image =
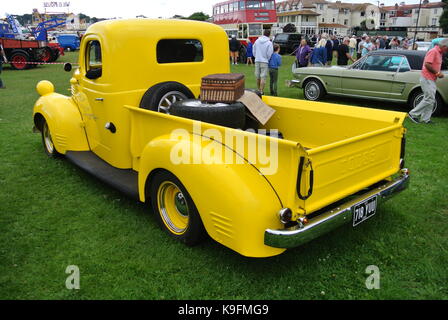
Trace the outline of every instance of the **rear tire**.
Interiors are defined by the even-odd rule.
[[[159,171],[153,178],[149,187],[149,195],[152,208],[157,217],[158,222],[169,235],[189,246],[195,245],[199,243],[205,238],[206,232],[197,209],[191,197],[185,187],[177,177],[168,171]]]
[[[45,62],[43,63],[51,62],[53,57],[53,54],[51,49],[52,48],[46,47],[42,49],[42,53],[40,61]]]
[[[315,79],[310,79],[312,80],[309,80],[304,84],[303,91],[305,99],[312,101],[318,101],[322,99],[325,95],[325,89],[320,81]]]
[[[409,100],[409,106],[411,110],[416,107],[423,98],[424,94],[420,89],[413,92]],[[440,116],[443,112],[444,103],[441,97],[437,92],[436,95],[436,103],[432,112],[432,116]]]

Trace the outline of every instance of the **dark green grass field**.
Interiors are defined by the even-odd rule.
[[[353,229],[349,224],[314,241],[273,258],[263,259],[245,258],[211,240],[192,248],[177,243],[159,228],[153,215],[145,206],[128,199],[62,159],[50,159],[44,153],[39,135],[32,133],[32,108],[37,96],[35,85],[41,79],[52,80],[58,92],[68,94],[70,74],[63,71],[62,66],[52,65],[24,71],[4,70],[1,76],[8,88],[0,91],[0,299],[448,299],[448,236],[448,155],[448,121],[447,117],[435,118],[436,126],[416,125],[408,121],[407,166],[411,169],[412,179],[409,189],[384,205],[374,218]],[[303,98],[300,91],[283,87],[284,80],[290,78],[291,58],[285,57],[279,80],[279,96]],[[406,111],[406,106],[329,98],[326,101],[385,109]],[[80,271],[80,290],[68,290],[65,285],[68,265],[77,265]],[[380,270],[380,290],[366,289],[366,267],[375,264]],[[247,76],[247,87],[255,87],[252,67],[238,65],[232,68],[234,72],[244,72]],[[76,61],[76,53],[69,53],[59,61]]]

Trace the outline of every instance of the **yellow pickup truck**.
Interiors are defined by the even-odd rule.
[[[262,257],[274,256],[319,236],[345,223],[355,226],[374,216],[379,203],[407,187],[410,175],[404,165],[405,130],[403,126],[404,113],[266,96],[262,97],[263,102],[276,111],[267,122],[254,130],[212,121],[200,121],[171,112],[179,102],[190,101],[193,109],[218,111],[227,108],[225,104],[203,107],[193,104],[200,94],[201,78],[210,74],[229,73],[229,56],[228,39],[223,29],[213,24],[191,21],[138,19],[100,22],[90,26],[82,40],[78,64],[71,81],[71,97],[55,93],[52,83],[43,79],[36,87],[40,97],[35,104],[33,114],[35,129],[41,133],[44,150],[50,157],[63,156],[75,164],[132,197],[149,204],[161,225],[171,236],[190,245],[196,244],[208,234],[211,238],[245,256]],[[282,134],[266,134],[277,130]]]

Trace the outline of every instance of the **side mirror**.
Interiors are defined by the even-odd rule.
[[[72,69],[72,67],[71,63],[65,63],[64,65],[64,69],[66,72],[70,72]]]

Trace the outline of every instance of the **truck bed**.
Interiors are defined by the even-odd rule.
[[[310,214],[391,176],[400,171],[400,157],[402,140],[404,132],[403,124],[405,113],[347,106],[301,100],[273,97],[263,97],[264,102],[277,111],[266,125],[265,129],[278,129],[283,135],[284,139],[278,139],[260,135],[255,135],[261,140],[266,140],[269,155],[272,147],[269,143],[274,139],[277,143],[278,153],[276,172],[265,174],[266,178],[275,189],[284,206],[292,208],[301,214]],[[133,169],[138,171],[140,155],[144,147],[163,132],[168,137],[173,130],[182,129],[192,132],[193,120],[181,118],[127,106],[131,113],[131,152],[135,160]],[[242,136],[246,139],[250,138],[254,133],[227,128],[236,136]],[[212,129],[223,130],[226,128],[210,124],[202,123],[202,130]],[[247,146],[237,152],[245,159],[250,159]],[[267,164],[249,160],[250,164],[261,170]],[[227,144],[223,137],[222,144]]]
[[[405,113],[316,102],[269,97],[265,97],[265,102],[277,111],[273,118],[267,123],[266,128],[270,129],[279,128],[286,139],[294,141],[303,148],[311,161],[314,172],[314,181],[312,195],[302,204],[307,213],[313,212],[389,177],[396,173],[400,170],[400,156],[402,139],[404,132],[402,125],[405,117]],[[307,191],[308,185],[303,192]]]

